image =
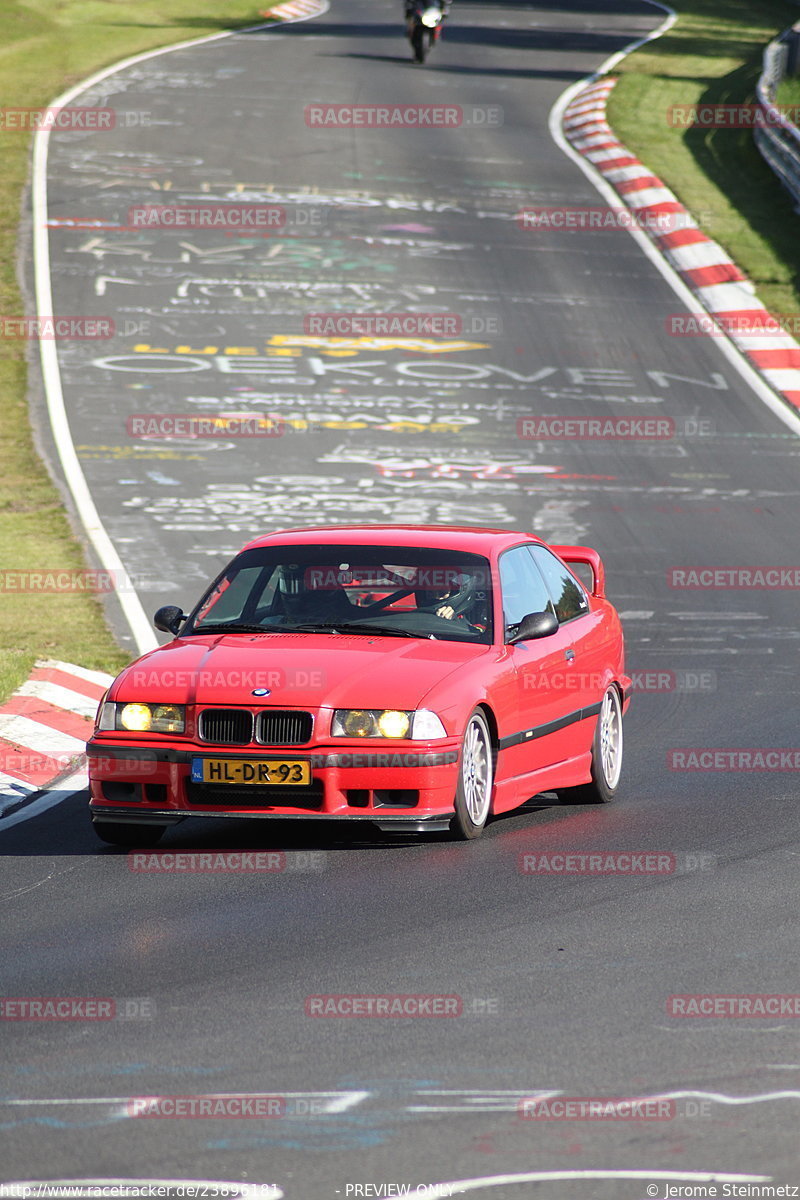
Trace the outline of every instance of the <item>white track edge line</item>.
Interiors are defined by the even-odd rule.
[[[59,684],[55,684],[49,681],[28,679],[13,693],[13,697],[18,697],[42,701],[60,712],[75,716],[75,715],[92,720],[99,705],[97,700]],[[41,710],[32,709],[35,713]]]
[[[106,689],[113,682],[114,676],[107,673],[54,659],[39,659],[34,664],[35,668],[43,670],[54,669]]]
[[[549,114],[548,122],[551,135],[558,146],[582,171],[611,207],[616,207],[622,199],[596,168],[567,141],[562,132],[561,123],[563,112],[576,94],[601,76],[611,70],[630,53],[667,32],[677,20],[677,13],[659,0],[642,0],[668,14],[664,22],[649,35],[633,42],[608,58],[596,71],[568,87],[556,101]],[[800,434],[800,415],[791,410],[788,402],[777,395],[736,346],[726,337],[714,339],[716,346],[741,377],[772,412],[794,433]],[[697,311],[696,305],[703,302],[684,283],[659,250],[642,230],[632,227],[627,230],[684,304],[690,313]]]
[[[124,586],[115,593],[132,634],[139,654],[155,648],[159,644],[137,593],[133,587],[116,549],[102,524],[73,443],[63,395],[56,340],[40,339],[40,356],[47,407],[52,432],[67,485],[76,507],[80,521],[104,569],[110,572],[117,572]],[[47,164],[50,130],[44,129],[33,134],[32,197],[34,277],[36,310],[39,318],[52,315],[52,295],[48,227]],[[328,0],[320,0],[319,10],[312,15],[293,18],[277,26],[269,22],[189,40],[128,57],[98,72],[59,95],[48,107],[63,107],[109,76],[154,57],[213,41],[263,29],[280,29],[285,24],[312,19],[329,10]]]
[[[30,803],[25,805],[6,817],[0,817],[0,831],[5,832],[13,826],[24,821],[34,818],[86,789],[88,785],[88,778],[85,768],[67,777],[51,790],[43,790],[41,795]]]

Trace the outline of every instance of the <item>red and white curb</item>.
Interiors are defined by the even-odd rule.
[[[754,296],[754,287],[721,246],[702,232],[693,217],[661,179],[653,175],[616,137],[606,119],[606,102],[618,79],[605,77],[581,90],[566,107],[563,118],[563,133],[576,151],[589,160],[635,214],[639,224],[698,299],[704,310],[713,317],[716,331],[730,339],[775,392],[795,410],[800,410],[800,346]]]
[[[327,10],[328,5],[320,0],[286,0],[286,2],[277,4],[273,7],[260,11],[259,15],[268,19],[291,20],[304,19],[315,16],[320,15]]]
[[[0,818],[33,793],[43,790],[65,774],[76,775],[85,769],[85,743],[91,734],[98,702],[112,681],[113,676],[55,660],[42,660],[37,662],[31,675],[0,709]]]

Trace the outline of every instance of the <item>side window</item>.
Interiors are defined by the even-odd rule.
[[[558,620],[562,623],[589,611],[589,603],[587,594],[582,586],[571,573],[549,550],[542,546],[530,547],[530,553],[545,579],[553,602]]]
[[[195,621],[213,620],[214,622],[241,619],[247,608],[251,617],[255,606],[254,589],[267,583],[266,577],[269,573],[261,566],[244,567],[230,576],[222,579],[207,598],[205,603],[196,616]]]
[[[526,546],[520,546],[505,552],[499,560],[499,566],[505,626],[516,625],[529,613],[545,611],[554,611],[550,596],[541,575],[531,557]]]

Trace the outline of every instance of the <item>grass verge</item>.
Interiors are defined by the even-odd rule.
[[[671,0],[680,17],[670,32],[626,57],[619,69],[620,79],[611,96],[608,111],[610,124],[622,142],[674,191],[708,235],[720,243],[755,284],[759,298],[774,313],[800,313],[800,216],[794,213],[791,200],[758,153],[750,129],[687,129],[668,123],[671,106],[753,103],[765,44],[798,19],[797,5],[777,0]]]
[[[778,87],[776,98],[778,104],[791,108],[795,110],[789,118],[800,127],[800,75],[795,77],[784,79]]]
[[[0,337],[0,701],[6,698],[28,675],[36,657],[49,656],[116,673],[129,657],[116,645],[98,599],[90,594],[9,591],[6,571],[80,571],[85,565],[82,546],[72,532],[57,491],[33,446],[26,396],[26,344]],[[258,3],[243,0],[141,0],[0,0],[0,109],[41,107],[94,71],[137,52],[258,22]],[[0,127],[0,316],[20,316],[23,309],[16,278],[17,238],[23,189],[28,175],[30,136]]]

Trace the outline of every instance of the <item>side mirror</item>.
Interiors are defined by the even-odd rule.
[[[507,644],[514,644],[521,641],[537,639],[550,636],[559,629],[558,619],[552,611],[542,611],[528,614],[523,617],[516,630],[507,640]]]
[[[160,607],[154,615],[153,622],[156,628],[160,631],[177,635],[182,624],[186,619],[186,615],[179,606],[171,605]]]

